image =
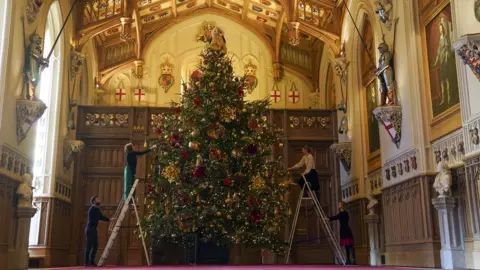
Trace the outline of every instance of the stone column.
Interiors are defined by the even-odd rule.
[[[465,257],[462,236],[458,214],[455,210],[457,204],[456,199],[450,196],[440,196],[431,200],[438,212],[440,232],[442,250],[441,248],[441,263],[443,269],[465,269]]]
[[[36,214],[36,209],[31,207],[20,207],[22,208],[17,208],[16,215],[17,220],[16,225],[17,225],[15,239],[14,244],[14,248],[9,252],[8,269],[11,270],[19,270],[28,269],[29,257],[28,249],[29,243],[29,238],[30,226],[31,218]]]
[[[381,265],[380,239],[380,230],[379,226],[380,222],[380,218],[379,215],[374,214],[372,215],[366,215],[365,218],[365,223],[367,223],[368,227],[368,231],[370,251],[370,265],[373,266],[377,266]]]

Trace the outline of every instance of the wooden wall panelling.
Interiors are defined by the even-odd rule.
[[[466,163],[465,167],[466,171],[465,177],[466,183],[466,194],[468,214],[471,217],[468,221],[469,227],[472,235],[475,240],[480,240],[480,200],[479,189],[480,157],[476,157],[465,161]]]
[[[369,265],[369,250],[368,229],[365,223],[364,218],[366,210],[366,206],[369,202],[365,199],[359,199],[349,203],[348,208],[350,219],[349,224],[351,229],[354,236],[355,245],[356,251],[356,262],[361,265]]]
[[[440,264],[439,252],[440,248],[438,223],[437,214],[431,203],[433,191],[432,185],[434,180],[433,177],[425,176],[421,176],[407,181],[384,190],[382,196],[382,205],[384,217],[385,239],[387,258],[387,265],[438,267]]]
[[[15,227],[13,227],[15,218],[16,208],[16,199],[15,192],[18,187],[18,183],[15,181],[1,174],[0,175],[0,220],[4,223],[0,228],[0,263],[0,270],[7,269],[8,263],[8,254],[9,246],[14,245],[13,240],[11,236],[15,234]]]

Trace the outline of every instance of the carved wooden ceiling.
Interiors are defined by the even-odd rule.
[[[344,16],[343,0],[79,0],[76,7],[77,33],[77,47],[81,48],[88,41],[92,39],[97,49],[99,60],[99,70],[104,74],[118,68],[142,58],[143,49],[145,44],[153,34],[162,31],[175,24],[196,14],[212,13],[229,18],[251,29],[268,42],[274,55],[274,63],[281,63],[281,48],[294,47],[298,51],[311,55],[312,59],[318,59],[324,44],[330,47],[335,53],[339,53],[341,27]],[[119,59],[113,59],[110,55],[116,50],[129,51]],[[312,76],[315,68],[312,60]]]

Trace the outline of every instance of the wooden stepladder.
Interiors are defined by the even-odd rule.
[[[139,182],[139,179],[136,179],[132,187],[126,200],[123,199],[123,194],[119,205],[114,215],[115,221],[110,224],[109,229],[111,233],[106,246],[98,263],[98,266],[103,266],[108,256],[121,227],[121,225],[129,209],[130,204],[132,205],[135,213],[142,242],[144,250],[147,263],[150,267],[151,264],[148,252],[141,225],[140,219],[135,201],[133,195]]]
[[[303,202],[309,200],[313,200],[314,204],[314,208],[322,228],[326,235],[331,248],[338,263],[345,265],[346,263],[346,257],[341,248],[338,241],[334,235],[328,222],[328,219],[320,205],[317,197],[311,188],[304,175],[303,174],[303,179],[305,183],[301,191],[300,192],[294,217],[291,228],[291,231],[289,237],[289,245],[287,253],[285,260],[285,264],[288,264],[290,257],[292,247],[301,206]],[[303,197],[305,190],[307,188],[309,197]]]

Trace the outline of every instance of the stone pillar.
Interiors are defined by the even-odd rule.
[[[457,203],[455,198],[448,196],[440,196],[431,200],[438,212],[440,232],[442,250],[441,248],[441,263],[443,269],[465,269],[465,258],[462,235],[458,215],[455,209]]]
[[[365,223],[367,223],[368,227],[368,231],[370,251],[370,265],[373,266],[377,266],[381,265],[380,239],[380,230],[379,226],[380,222],[380,218],[379,215],[374,214],[372,215],[367,215],[363,218],[365,218]]]
[[[30,224],[32,218],[36,212],[36,208],[26,207],[17,208],[17,212],[16,216],[17,220],[16,225],[17,225],[15,239],[14,243],[14,248],[9,252],[8,269],[11,270],[19,270],[28,269],[29,257],[28,248],[29,244],[29,240]]]

